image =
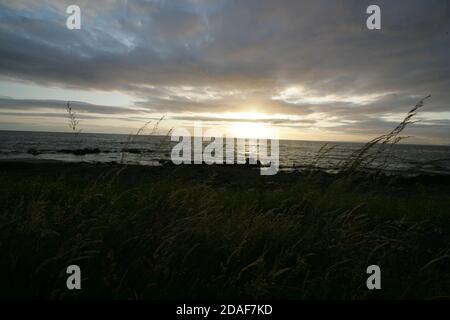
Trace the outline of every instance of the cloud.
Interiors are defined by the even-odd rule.
[[[385,123],[381,116],[387,113],[404,113],[422,97],[432,93],[432,98],[426,105],[426,110],[443,113],[450,110],[450,63],[450,38],[446,33],[450,28],[450,11],[448,1],[436,0],[432,4],[417,0],[388,1],[381,0],[377,3],[382,9],[382,31],[370,31],[365,27],[366,9],[371,1],[305,1],[289,0],[147,1],[77,1],[82,10],[82,30],[70,31],[65,28],[65,9],[72,1],[12,1],[0,0],[0,41],[4,44],[0,48],[0,75],[41,85],[90,90],[112,90],[121,91],[136,97],[135,107],[150,112],[175,113],[177,118],[189,119],[189,113],[214,113],[252,111],[261,113],[311,117],[318,114],[335,120],[341,129],[357,133],[370,131],[367,121],[381,129]],[[82,111],[117,114],[135,113],[139,111],[78,104]],[[13,102],[0,99],[0,107],[23,108],[34,103],[40,107],[54,102],[31,101]],[[442,135],[442,129],[431,134]]]
[[[193,116],[184,115],[182,116],[173,116],[169,118],[177,120],[189,121],[193,122],[200,121],[212,123],[237,123],[241,122],[248,123],[253,122],[265,124],[279,125],[288,126],[299,127],[310,126],[316,123],[316,120],[308,119],[295,120],[286,118],[273,118],[253,119],[233,117],[234,118],[225,117],[221,117],[201,116],[197,115]]]
[[[43,109],[51,109],[59,111],[66,112],[67,101],[55,100],[19,99],[5,98],[0,98],[0,111],[8,110],[25,111]],[[129,115],[139,113],[143,113],[143,110],[113,106],[99,105],[76,101],[70,101],[71,106],[78,112],[87,113],[104,114],[117,115],[124,114]]]

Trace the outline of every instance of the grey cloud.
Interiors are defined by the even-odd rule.
[[[197,121],[201,121],[219,123],[225,123],[248,122],[253,122],[269,124],[275,125],[290,126],[309,126],[317,122],[314,120],[304,120],[280,119],[276,118],[258,119],[234,118],[233,119],[227,118],[214,117],[196,116],[172,116],[171,119],[178,120],[190,121],[194,122]]]
[[[64,11],[58,17],[55,13],[45,20],[8,9],[3,14],[2,42],[9,43],[0,53],[3,62],[0,69],[4,73],[31,79],[76,85],[82,87],[116,88],[129,83],[149,83],[157,85],[203,85],[208,84],[241,86],[245,88],[302,82],[319,90],[330,92],[367,92],[413,88],[424,88],[427,82],[429,86],[443,88],[447,82],[449,67],[444,58],[450,53],[449,41],[445,34],[448,19],[445,15],[445,1],[438,1],[432,6],[426,6],[419,1],[382,2],[385,31],[376,34],[365,29],[365,11],[368,1],[324,2],[296,1],[221,1],[216,4],[216,10],[193,5],[170,1],[128,2],[125,20],[124,9],[119,4],[102,13],[100,6],[87,3],[81,6],[89,14],[94,16],[80,32],[71,32],[63,27]],[[136,46],[129,48],[125,45],[126,39]],[[406,13],[411,19],[399,18]],[[40,68],[29,68],[38,64]]]
[[[407,126],[405,130],[401,133],[401,136],[406,137],[413,137],[420,140],[435,140],[435,143],[444,144],[448,144],[447,138],[450,126],[450,120],[435,120],[427,122],[426,124],[419,121],[411,125]],[[384,119],[373,118],[360,121],[356,123],[351,123],[345,126],[333,127],[327,128],[327,130],[350,134],[361,135],[372,135],[373,137],[381,135],[391,131],[397,124],[397,122],[382,120]]]
[[[23,110],[50,109],[59,110],[65,112],[67,101],[55,100],[44,100],[26,99],[22,99],[0,98],[0,110],[2,111],[6,109],[13,110]],[[107,114],[127,115],[131,114],[142,113],[143,110],[134,109],[114,106],[110,106],[91,104],[83,102],[74,101],[70,101],[71,106],[78,112],[86,113]]]

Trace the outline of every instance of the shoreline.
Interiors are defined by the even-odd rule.
[[[67,169],[67,168],[105,171],[119,169],[117,170],[129,169],[123,174],[136,174],[133,172],[143,172],[152,174],[160,172],[163,173],[184,171],[193,174],[193,178],[198,179],[203,179],[205,175],[219,173],[226,176],[229,173],[233,173],[233,178],[238,182],[244,179],[262,179],[266,181],[279,181],[301,179],[313,176],[318,176],[322,179],[331,180],[337,180],[343,178],[345,174],[338,172],[332,172],[328,169],[318,168],[311,170],[307,167],[301,169],[281,167],[277,174],[266,176],[261,176],[259,171],[260,166],[256,165],[242,164],[215,164],[211,165],[205,164],[186,164],[176,165],[172,163],[156,165],[149,165],[120,163],[114,161],[108,162],[69,161],[45,159],[11,159],[13,160],[0,159],[0,170],[23,168],[27,167],[37,169],[46,167],[46,172],[50,172],[58,169]],[[368,170],[361,170],[354,173],[354,179],[364,179],[364,177],[375,177],[382,183],[392,183],[392,181],[405,185],[414,183],[435,184],[450,186],[450,174],[437,174],[415,173],[406,174],[402,172],[397,174],[387,171],[375,172]]]

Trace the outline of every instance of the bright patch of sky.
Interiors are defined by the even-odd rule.
[[[40,86],[32,83],[18,82],[4,80],[0,80],[0,96],[18,99],[34,99],[51,100],[74,101],[80,101],[93,104],[113,106],[132,107],[133,103],[137,99],[125,93],[117,91],[104,91],[94,90],[90,91],[86,90],[73,89],[54,87]]]

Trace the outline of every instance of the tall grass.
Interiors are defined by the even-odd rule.
[[[79,122],[79,118],[78,120],[75,110],[74,112],[72,105],[71,107],[69,100],[66,105],[66,109],[68,118],[68,123],[69,127],[72,131],[74,133],[77,135],[81,132],[81,129],[78,129]]]
[[[449,185],[404,187],[400,185],[371,184],[363,193],[332,182],[334,177],[306,181],[295,175],[259,176],[258,172],[238,167],[216,167],[146,168],[132,166],[113,183],[99,181],[94,188],[87,182],[109,168],[82,165],[62,181],[51,178],[59,167],[53,164],[34,169],[30,167],[1,169],[0,206],[3,210],[0,222],[0,272],[5,275],[0,295],[4,297],[91,298],[322,298],[352,299],[377,297],[390,298],[435,298],[449,295],[450,218],[447,211],[450,206]],[[65,268],[70,264],[79,264],[84,278],[81,291],[68,291],[65,287]],[[382,291],[368,291],[365,287],[366,269],[371,263],[382,267]]]
[[[340,164],[341,170],[348,173],[352,173],[357,170],[367,168],[374,163],[374,161],[384,156],[384,158],[380,165],[378,165],[378,169],[384,169],[389,160],[393,146],[408,137],[400,136],[401,132],[410,124],[414,123],[413,119],[417,114],[420,108],[423,107],[425,100],[432,96],[428,95],[420,100],[406,115],[402,121],[392,130],[388,133],[379,136],[366,143],[363,147],[355,151]],[[374,152],[370,152],[376,147],[378,148]]]
[[[125,146],[122,148],[121,152],[121,156],[120,163],[123,164],[125,163],[125,156],[127,147],[136,141],[137,138],[143,134],[146,129],[153,121],[154,120],[150,120],[146,122],[134,133],[129,135],[126,142]],[[162,115],[157,121],[156,120],[149,134],[147,135],[151,136],[155,135],[157,133],[160,123],[165,119],[166,115]],[[172,131],[170,128],[168,135]]]

